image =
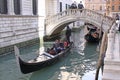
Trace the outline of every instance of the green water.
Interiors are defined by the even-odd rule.
[[[92,71],[96,69],[96,66],[98,57],[98,53],[96,52],[96,48],[98,44],[91,44],[85,43],[87,44],[82,45],[84,41],[83,37],[84,35],[80,32],[76,32],[72,34],[72,40],[74,41],[74,45],[70,52],[70,54],[60,60],[59,62],[55,64],[40,70],[32,73],[26,74],[22,74],[19,69],[19,66],[17,65],[14,53],[3,56],[0,56],[0,80],[60,80],[62,79],[60,78],[65,76],[61,76],[62,71],[63,72],[72,73],[80,77],[81,77],[86,73],[90,71]],[[39,51],[39,44],[37,44],[32,46],[31,46],[20,49],[20,54],[23,60],[27,60],[25,61],[32,59],[36,57]],[[49,47],[51,46],[51,42],[45,42],[45,47]]]

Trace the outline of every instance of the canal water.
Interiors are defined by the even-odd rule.
[[[86,43],[84,39],[84,30],[80,30],[82,31],[73,32],[71,38],[71,40],[74,42],[74,46],[73,47],[67,56],[63,58],[57,63],[55,64],[40,70],[32,73],[26,74],[22,74],[19,69],[19,66],[17,65],[14,53],[2,56],[0,56],[0,80],[69,80],[68,78],[72,78],[71,80],[74,80],[75,77],[77,77],[79,78],[75,80],[82,80],[83,76],[87,73],[91,71],[94,71],[96,68],[98,57],[98,51],[97,53],[96,49],[98,45],[99,44],[94,44]],[[20,51],[21,58],[26,61],[32,59],[36,57],[39,51],[39,44],[37,44],[32,46],[21,48]],[[53,45],[51,44],[54,42],[45,42],[44,45],[45,47],[49,47]],[[86,77],[88,77],[87,75]]]

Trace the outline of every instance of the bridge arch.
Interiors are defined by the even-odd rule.
[[[71,23],[79,20],[83,20],[84,22],[92,24],[98,27],[101,27],[102,25],[103,31],[106,31],[113,25],[114,19],[110,17],[106,16],[105,16],[102,14],[96,12],[92,10],[84,9],[83,8],[81,12],[81,9],[70,9],[65,11],[64,11],[53,16],[46,18],[45,25],[46,25],[46,29],[45,32],[46,30],[46,35],[50,35],[58,33],[63,29],[64,29],[65,26]]]

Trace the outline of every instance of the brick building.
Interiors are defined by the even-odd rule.
[[[87,9],[94,10],[100,13],[105,14],[106,10],[106,0],[85,0],[85,8]]]
[[[107,1],[106,6],[107,9],[106,10],[107,15],[114,16],[115,14],[120,12],[120,0],[107,0],[106,3]]]

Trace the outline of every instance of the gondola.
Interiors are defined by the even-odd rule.
[[[70,43],[70,44],[66,49],[55,55],[54,56],[49,54],[50,53],[44,52],[36,58],[27,62],[23,61],[20,57],[19,54],[19,50],[16,45],[15,47],[14,45],[15,55],[20,68],[21,72],[24,74],[30,73],[41,69],[53,64],[60,60],[60,59],[69,53],[68,51],[70,50],[73,44],[73,42]]]
[[[87,42],[91,42],[94,43],[94,42],[99,42],[100,39],[99,39],[99,37],[95,37],[93,35],[89,33],[85,35],[85,39]],[[95,34],[96,35],[98,36],[98,34]],[[94,33],[93,33],[94,34]]]
[[[84,36],[86,37],[84,37],[87,42],[93,42],[91,43],[98,42],[99,42],[100,38],[99,37],[99,32],[98,34],[95,28],[91,28],[87,27],[87,29],[90,31]]]

